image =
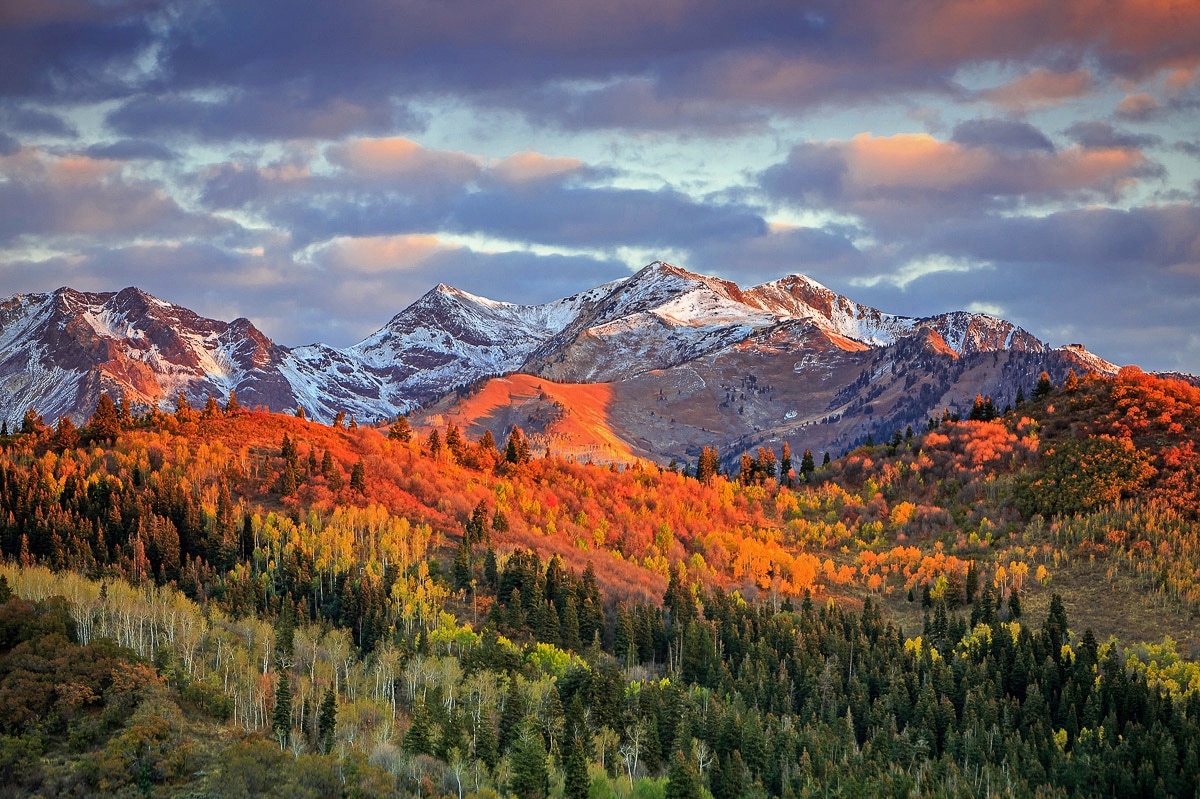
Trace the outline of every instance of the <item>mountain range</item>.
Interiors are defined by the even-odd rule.
[[[0,303],[0,416],[13,424],[31,406],[50,420],[66,414],[81,422],[91,414],[101,393],[128,400],[135,409],[174,408],[180,391],[194,404],[235,391],[241,405],[285,412],[302,406],[312,419],[328,423],[339,411],[370,422],[411,413],[417,426],[454,423],[480,434],[487,427],[499,438],[515,423],[531,434],[534,444],[601,460],[692,458],[707,444],[729,452],[783,441],[820,451],[844,449],[870,436],[886,436],[948,409],[965,413],[976,394],[992,395],[998,408],[1014,401],[1019,386],[1028,391],[1043,369],[1060,381],[1069,371],[1114,374],[1117,367],[1077,345],[1055,348],[1010,322],[986,314],[955,312],[920,318],[893,315],[855,302],[798,273],[750,289],[657,261],[629,277],[544,305],[523,306],[479,297],[443,284],[435,287],[362,342],[341,349],[321,344],[289,348],[274,343],[247,319],[211,320],[133,288],[94,294],[65,288],[49,293],[16,295]]]

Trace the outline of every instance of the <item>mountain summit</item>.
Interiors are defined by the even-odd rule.
[[[686,394],[704,407],[678,410],[703,434],[678,436],[678,451],[687,452],[707,436],[742,442],[784,434],[796,427],[866,413],[855,425],[838,424],[838,440],[961,404],[978,390],[1005,398],[1043,369],[1114,372],[1116,367],[1076,346],[1055,349],[1012,323],[983,314],[956,312],[924,318],[897,316],[855,302],[800,274],[748,288],[656,261],[631,276],[543,305],[520,305],[483,298],[443,284],[435,287],[362,342],[343,349],[320,344],[289,349],[274,343],[248,320],[214,321],[130,287],[115,293],[86,293],[67,288],[44,294],[16,295],[0,303],[0,416],[13,424],[31,406],[51,420],[65,414],[81,421],[90,415],[101,392],[129,400],[134,408],[174,408],[179,392],[195,404],[236,391],[241,404],[283,411],[303,406],[312,418],[326,422],[343,410],[367,421],[412,412],[488,378],[520,373],[561,383],[609,384],[619,399],[609,418],[668,409],[667,385],[681,398],[689,380],[701,380],[706,390]],[[903,374],[905,386],[889,405],[883,379]],[[625,433],[640,441],[659,431],[630,429]],[[775,403],[761,409],[766,384]],[[652,454],[657,448],[642,444],[633,450]]]

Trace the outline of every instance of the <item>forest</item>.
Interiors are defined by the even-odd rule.
[[[981,396],[966,419],[948,413],[819,464],[808,451],[702,452],[693,464],[590,464],[532,449],[520,429],[470,442],[455,426],[419,434],[402,418],[380,428],[340,418],[331,425],[239,407],[236,396],[139,415],[103,397],[89,424],[48,423],[31,410],[0,442],[0,795],[561,797],[1026,796],[1197,796],[1200,786],[1200,389],[1126,368],[1115,379],[1070,375],[1060,387],[1044,378],[1003,411]]]

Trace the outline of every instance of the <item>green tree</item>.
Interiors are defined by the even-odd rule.
[[[703,795],[698,777],[690,759],[681,751],[677,751],[671,763],[665,795],[665,799],[702,799]]]
[[[511,758],[511,771],[509,781],[509,791],[522,799],[544,799],[549,796],[549,776],[545,746],[540,732],[533,723],[527,721],[513,747]]]
[[[272,713],[272,729],[281,749],[286,748],[290,740],[291,730],[292,697],[289,676],[286,671],[281,671],[278,678],[275,694],[275,701]]]
[[[365,493],[367,488],[366,483],[365,468],[363,460],[359,459],[352,468],[350,483],[351,489],[361,494]]]
[[[1040,375],[1036,385],[1032,393],[1033,398],[1036,400],[1044,398],[1050,395],[1054,391],[1054,386],[1047,371],[1043,371]]]
[[[804,479],[807,481],[815,470],[815,464],[813,456],[809,449],[805,449],[802,458],[800,471]]]
[[[324,696],[320,708],[318,724],[319,746],[321,751],[326,754],[332,751],[333,744],[336,732],[337,698],[332,686],[330,686]]]
[[[564,767],[564,799],[588,799],[590,784],[587,768],[587,763],[582,742],[575,737],[569,738],[570,746],[566,756]]]

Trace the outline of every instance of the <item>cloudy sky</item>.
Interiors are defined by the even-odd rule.
[[[656,258],[752,286],[797,271],[882,310],[917,315],[962,308],[1001,314],[1056,345],[1080,341],[1110,361],[1200,373],[1200,10],[1190,0],[876,0],[865,2],[773,0],[0,0],[0,295],[57,289],[114,290],[131,284],[215,318],[247,316],[283,345],[356,342],[438,282],[517,303],[546,301],[625,275]]]

